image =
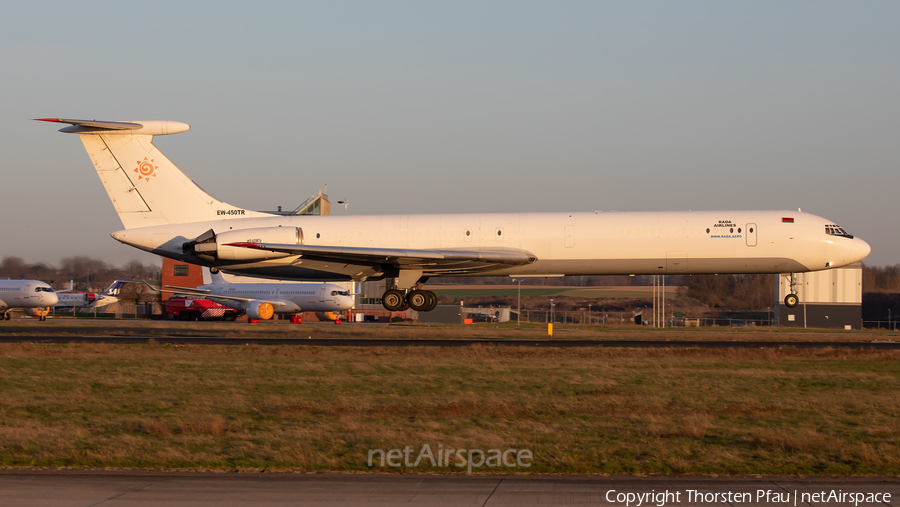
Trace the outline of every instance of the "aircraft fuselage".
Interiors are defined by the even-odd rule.
[[[302,229],[300,244],[374,248],[445,249],[518,249],[534,253],[535,262],[517,266],[497,266],[478,272],[483,275],[537,276],[634,274],[771,273],[802,272],[844,266],[863,259],[871,249],[862,239],[827,233],[834,223],[815,215],[794,211],[690,211],[686,212],[604,212],[349,216],[278,216],[258,218],[225,218],[221,220],[128,229],[111,234],[119,241],[156,254],[249,275],[283,279],[337,280],[354,278],[355,266],[344,269],[337,264],[303,260],[302,256],[288,255],[245,261],[219,259],[211,263],[183,254],[182,244],[211,229],[217,233],[247,229],[247,241],[254,241],[252,230],[277,226]],[[470,276],[471,270],[436,267],[432,273],[425,269],[425,276]],[[379,273],[368,277],[387,276],[391,273]]]

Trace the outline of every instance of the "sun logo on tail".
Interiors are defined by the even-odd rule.
[[[137,161],[138,167],[133,170],[139,174],[139,180],[144,179],[149,181],[151,175],[156,178],[155,170],[159,167],[154,165],[154,159],[149,159],[145,156],[143,161]]]

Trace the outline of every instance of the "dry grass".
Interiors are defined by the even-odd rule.
[[[534,472],[567,472],[895,474],[900,470],[900,432],[896,392],[900,386],[900,352],[778,349],[546,349],[480,346],[461,348],[327,348],[284,346],[126,346],[85,343],[64,345],[0,344],[0,463],[8,465],[51,465],[366,470],[367,450],[441,445],[456,448],[530,448],[535,454]]]

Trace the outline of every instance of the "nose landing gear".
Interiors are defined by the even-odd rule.
[[[799,303],[799,297],[795,294],[787,294],[784,299],[784,304],[789,308],[795,308]]]
[[[793,273],[789,273],[789,278],[790,282],[789,283],[790,293],[785,296],[784,301],[785,306],[789,308],[794,308],[798,306],[799,302],[799,298],[796,292],[796,284]]]

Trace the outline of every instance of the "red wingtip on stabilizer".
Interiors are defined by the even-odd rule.
[[[228,246],[241,247],[252,248],[262,248],[259,244],[247,242],[237,242],[235,243],[229,243],[224,246]]]
[[[61,122],[61,120],[57,118],[41,118],[39,119],[33,119],[36,121],[57,122]]]

